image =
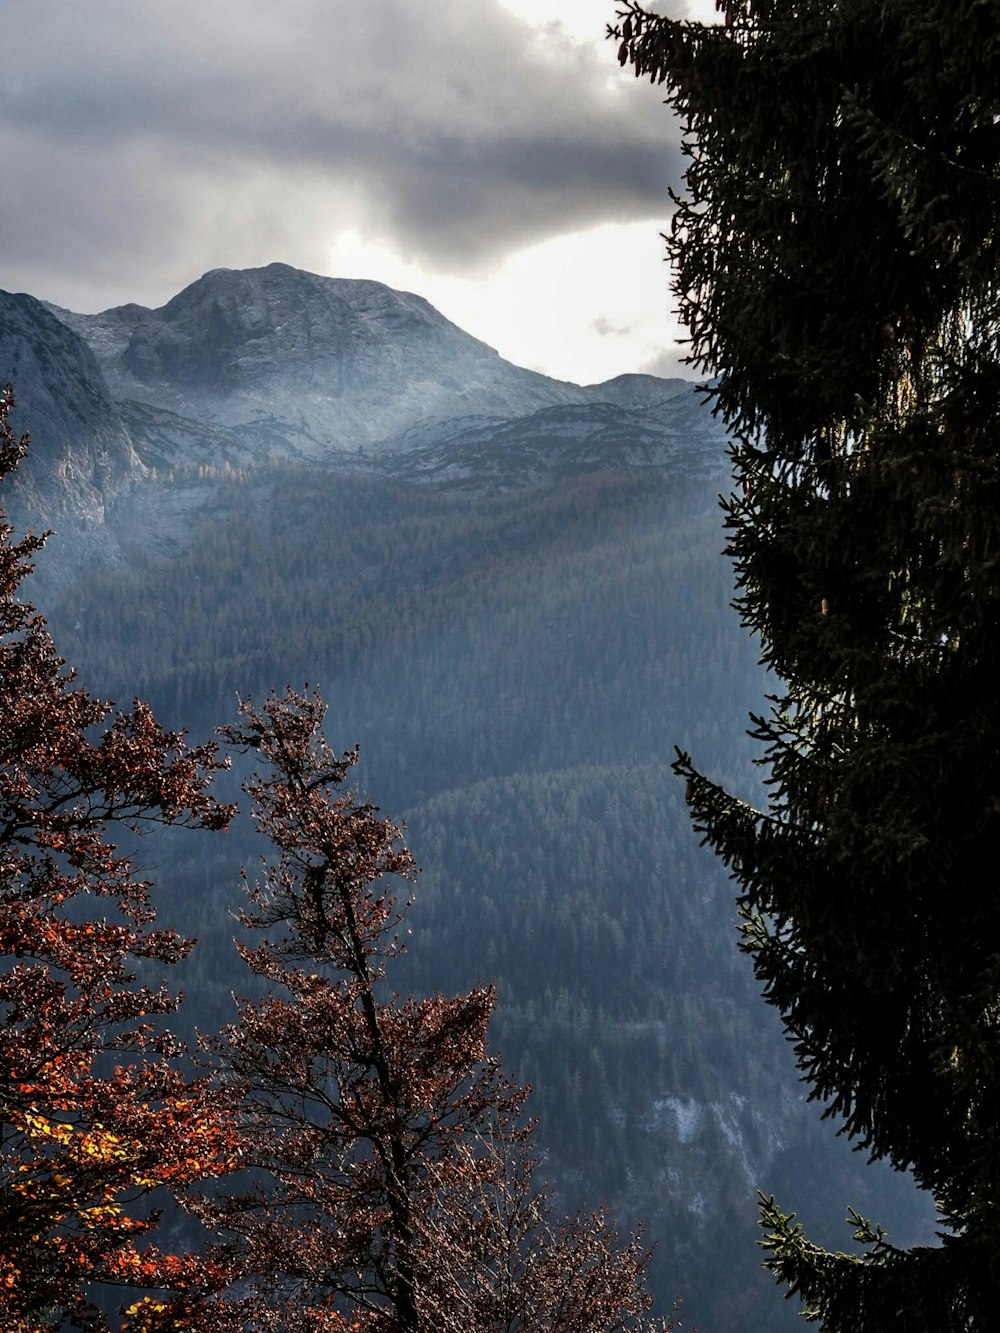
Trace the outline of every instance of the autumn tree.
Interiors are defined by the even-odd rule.
[[[56,652],[43,617],[20,598],[19,588],[44,538],[30,535],[17,542],[0,513],[0,1012],[0,1323],[6,1333],[29,1333],[69,1327],[97,1331],[109,1326],[89,1296],[95,1283],[203,1293],[224,1279],[209,1260],[155,1253],[136,1244],[155,1230],[156,1213],[138,1206],[160,1187],[175,1191],[224,1170],[233,1154],[232,1112],[208,1080],[184,1076],[174,1058],[180,1048],[161,1023],[177,1001],[164,987],[137,981],[137,969],[175,963],[193,943],[156,926],[148,885],[108,839],[111,828],[137,832],[155,823],[219,829],[232,812],[212,799],[207,786],[220,761],[214,746],[188,748],[180,735],[162,729],[144,704],[118,714],[77,686]],[[9,475],[27,447],[27,437],[17,440],[6,421],[13,400],[9,389],[0,396],[0,479]],[[160,1303],[144,1297],[134,1301],[130,1326],[141,1329]]]
[[[941,1247],[901,1251],[865,1220],[855,1218],[862,1254],[831,1254],[812,1244],[772,1200],[764,1206],[770,1267],[827,1330],[995,1328],[1000,1296],[1000,898],[995,889],[1000,793],[1000,509],[997,219],[1000,205],[1000,5],[961,0],[716,0],[722,22],[707,26],[668,20],[631,3],[618,6],[619,59],[665,87],[684,124],[688,171],[670,235],[677,295],[696,365],[714,375],[716,406],[730,426],[737,491],[725,508],[743,621],[760,636],[764,660],[785,682],[770,714],[753,720],[771,782],[767,808],[751,809],[681,762],[697,825],[740,882],[746,944],[768,1001],[779,1009],[813,1094],[858,1146],[908,1172],[937,1199],[943,1230]]]
[[[267,934],[262,944],[240,950],[252,972],[269,990],[264,1000],[246,1002],[218,1048],[244,1091],[243,1134],[247,1161],[259,1175],[249,1188],[203,1200],[197,1209],[205,1222],[230,1236],[232,1262],[256,1292],[232,1307],[266,1329],[359,1329],[369,1333],[593,1333],[670,1327],[643,1317],[651,1302],[642,1285],[647,1254],[637,1237],[622,1245],[604,1213],[554,1225],[547,1195],[535,1182],[531,1127],[521,1114],[527,1090],[511,1084],[486,1046],[494,990],[480,987],[453,998],[402,999],[389,991],[387,972],[401,949],[399,931],[405,908],[395,895],[416,873],[399,828],[345,787],[357,750],[337,759],[321,735],[324,707],[318,696],[289,693],[243,709],[241,723],[224,731],[230,743],[259,757],[270,770],[246,784],[260,828],[277,850],[257,881],[248,880],[244,925]]]

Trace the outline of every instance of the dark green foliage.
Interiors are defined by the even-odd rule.
[[[997,219],[1000,202],[1000,6],[980,0],[725,0],[723,25],[706,30],[623,7],[620,58],[667,87],[688,128],[688,198],[679,201],[672,237],[678,295],[698,364],[720,374],[716,401],[731,429],[738,492],[725,507],[744,623],[760,635],[764,659],[786,682],[768,717],[754,720],[769,770],[770,802],[764,813],[733,799],[683,761],[697,824],[740,881],[748,947],[769,1001],[780,1010],[814,1094],[854,1140],[933,1190],[947,1228],[943,1250],[898,1252],[873,1239],[863,1261],[819,1252],[767,1210],[773,1269],[832,1330],[994,1328],[1000,1292],[1000,955],[995,863],[1000,817],[1000,519]]]

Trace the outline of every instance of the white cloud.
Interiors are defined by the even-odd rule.
[[[671,351],[679,331],[671,314],[663,242],[656,221],[606,225],[539,243],[499,261],[491,272],[473,279],[431,271],[388,250],[368,244],[355,232],[339,234],[328,254],[326,272],[333,276],[375,276],[393,286],[419,292],[459,326],[496,348],[505,358],[553,376],[582,383],[595,382],[656,365],[656,373],[683,373]]]

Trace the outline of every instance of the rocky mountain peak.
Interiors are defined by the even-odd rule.
[[[163,307],[139,318],[118,369],[148,387],[168,383],[187,391],[231,398],[257,394],[264,384],[291,376],[299,386],[338,396],[379,383],[389,366],[408,380],[434,374],[443,359],[458,354],[466,360],[495,360],[497,354],[450,323],[422,298],[370,281],[323,278],[278,263],[252,270],[214,269],[179,293]]]
[[[478,412],[513,415],[555,404],[588,400],[588,391],[509,364],[484,343],[461,330],[421,297],[373,281],[322,277],[276,263],[252,270],[212,269],[155,311],[130,304],[91,317],[52,310],[91,345],[116,400],[220,426],[280,435],[293,455],[316,458],[335,448],[351,450],[390,441],[415,424]]]
[[[30,516],[68,514],[100,525],[106,505],[145,473],[157,476],[155,512],[159,515],[172,479],[216,475],[228,466],[244,473],[273,458],[383,469],[408,481],[500,491],[596,469],[668,467],[687,477],[723,458],[716,427],[687,381],[627,374],[597,385],[576,386],[512,365],[486,344],[461,330],[423,298],[374,281],[324,277],[275,262],[259,269],[212,269],[156,310],[129,303],[92,315],[77,314],[24,297],[7,297],[0,309],[0,370],[16,382],[23,422],[30,425],[38,446],[20,484],[34,495]]]

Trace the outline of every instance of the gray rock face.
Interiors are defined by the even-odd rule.
[[[368,281],[324,278],[276,264],[248,271],[213,270],[158,310],[128,305],[90,317],[56,312],[92,346],[115,396],[207,423],[239,429],[267,427],[285,437],[289,454],[316,458],[333,449],[353,450],[390,440],[418,422],[481,412],[510,416],[557,404],[588,401],[589,391],[508,364],[491,348],[457,328],[420,297]]]
[[[91,530],[105,521],[108,505],[132,487],[134,498],[114,508],[125,545],[138,537],[125,512],[149,513],[135,484],[157,476],[157,512],[180,540],[180,511],[170,521],[163,485],[183,487],[228,468],[246,472],[273,458],[387,470],[405,480],[486,490],[507,489],[608,468],[672,468],[686,475],[720,467],[722,433],[687,381],[628,374],[590,387],[565,383],[515,366],[447,320],[423,298],[370,281],[330,279],[273,263],[263,269],[210,271],[156,311],[131,304],[84,316],[22,296],[0,297],[0,371],[15,381],[21,421],[31,428],[35,448],[18,486],[31,519],[75,516]]]
[[[28,456],[9,485],[8,507],[16,514],[28,513],[35,522],[58,524],[68,518],[81,518],[93,523],[102,523],[108,505],[146,474],[93,352],[77,334],[33,297],[0,292],[0,381],[14,384],[17,404],[10,422],[16,430],[28,430],[32,441]]]

